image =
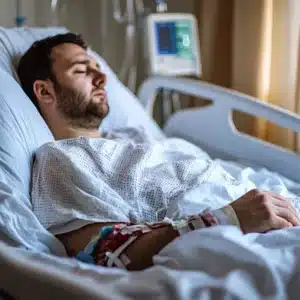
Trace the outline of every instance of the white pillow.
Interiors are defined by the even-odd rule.
[[[101,128],[104,131],[127,127],[142,127],[148,134],[157,139],[161,139],[165,137],[163,132],[152,118],[146,112],[137,98],[117,77],[116,75],[102,58],[98,54],[93,51],[89,51],[98,61],[104,73],[106,74],[108,79],[106,88],[108,97],[108,102],[110,106],[110,110],[109,114],[102,123]]]
[[[112,70],[102,58],[95,52],[89,49],[89,51],[99,62],[103,71],[107,76],[108,80],[107,85],[107,90],[108,100],[110,107],[110,112],[108,116],[102,124],[101,128],[106,131],[107,130],[116,129],[126,127],[142,127],[151,135],[156,138],[163,138],[164,134],[153,119],[148,115],[136,97],[127,87],[123,85]],[[61,27],[37,28],[18,28],[6,29],[0,27],[0,42],[4,48],[2,53],[0,53],[0,66],[10,74],[13,75],[16,80],[18,80],[14,66],[18,63],[19,59],[31,45],[35,41],[55,34],[67,32],[67,28]],[[32,106],[30,104],[30,110],[32,110]]]
[[[6,29],[0,27],[0,158],[0,240],[8,236],[10,241],[30,248],[61,253],[61,245],[51,234],[44,230],[31,211],[30,192],[30,181],[32,156],[36,149],[46,142],[53,140],[53,136],[35,107],[25,94],[18,83],[13,65],[16,57],[20,57],[36,40],[67,31],[65,28],[18,28]],[[142,126],[156,138],[164,138],[163,133],[143,109],[135,97],[117,78],[110,68],[97,54],[93,53],[99,61],[103,69],[107,73],[108,81],[107,93],[110,106],[110,114],[103,124],[103,129],[108,130],[128,126]]]
[[[21,245],[30,249],[35,249],[40,251],[53,252],[58,254],[62,253],[62,244],[43,228],[31,210],[31,204],[29,194],[32,155],[36,148],[53,138],[48,128],[33,105],[29,101],[18,83],[14,80],[12,76],[5,71],[0,66],[0,174],[0,239],[12,245]],[[0,43],[0,53],[3,53],[1,47]]]

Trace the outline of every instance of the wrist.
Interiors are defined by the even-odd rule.
[[[221,224],[221,226],[223,222],[223,225],[228,224],[236,226],[240,228],[240,223],[237,215],[234,209],[231,205],[227,205],[216,212],[221,211],[225,217],[224,221],[219,223]]]

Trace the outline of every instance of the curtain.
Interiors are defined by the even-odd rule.
[[[300,22],[300,0],[202,0],[195,4],[198,15],[201,52],[203,68],[203,80],[231,88],[259,98],[261,100],[287,109],[295,113],[300,113],[299,96],[299,74],[300,52],[299,48]],[[234,117],[236,126],[239,130],[293,150],[300,150],[300,137],[291,131],[281,128],[266,120],[259,119],[237,112]]]

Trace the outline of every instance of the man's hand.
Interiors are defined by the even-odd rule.
[[[255,232],[264,232],[275,229],[278,229],[300,225],[300,219],[297,215],[292,202],[277,194],[270,192],[262,192],[256,189],[250,191],[234,202],[231,205],[235,212],[240,222],[241,228],[244,233]]]

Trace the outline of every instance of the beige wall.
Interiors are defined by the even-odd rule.
[[[291,111],[296,111],[298,87],[297,82],[299,74],[298,67],[299,60],[298,56],[299,26],[299,0],[236,0],[234,8],[233,51],[233,67],[232,88],[257,97],[263,101],[287,108]],[[266,120],[245,117],[241,117],[239,121],[245,131],[274,143],[281,145],[287,148],[293,148],[295,144],[295,135],[293,131],[282,128]]]
[[[236,0],[234,7],[233,37],[232,82],[231,88],[253,96],[260,96],[260,84],[261,80],[255,80],[258,76],[258,67],[260,63],[260,55],[263,46],[262,41],[262,31],[264,24],[264,2],[260,0],[243,0],[245,1]],[[257,122],[255,118],[242,114],[238,114],[235,119],[239,128],[243,131],[254,135],[258,135],[259,129],[259,122]]]
[[[233,4],[233,0],[199,0],[195,2],[195,11],[197,14],[199,26],[199,32],[203,74],[202,75],[202,79],[213,83],[228,87],[231,85],[231,71],[232,65],[231,61],[232,51],[232,45],[231,41],[232,37]]]
[[[0,0],[0,26],[9,27],[15,26],[16,8],[16,1],[14,0]],[[23,0],[19,3],[21,3],[21,8],[22,12],[27,18],[27,24],[31,26],[35,24],[35,0]]]

